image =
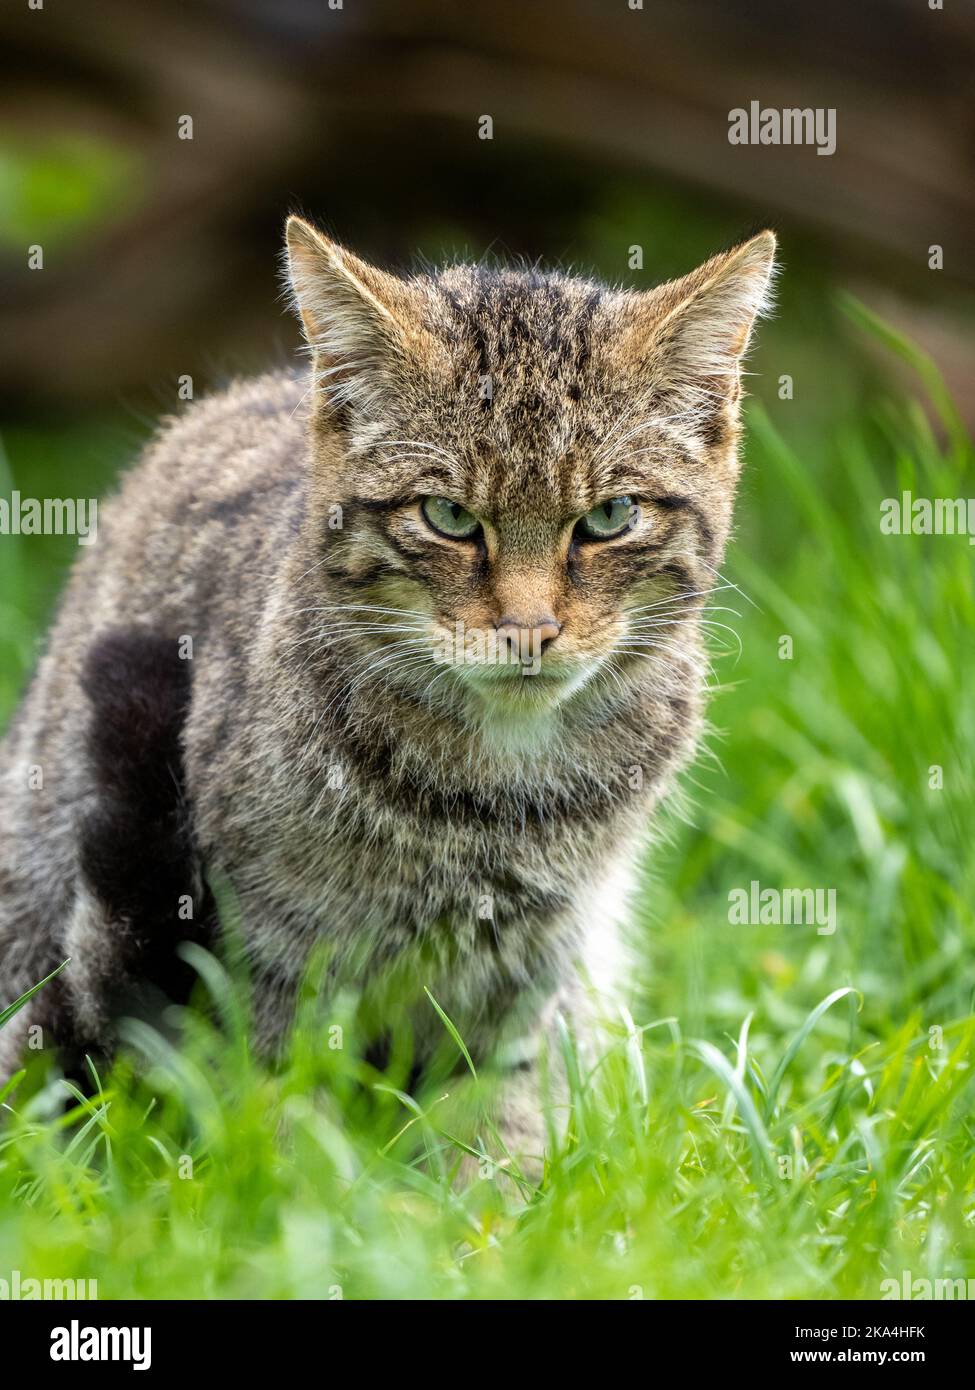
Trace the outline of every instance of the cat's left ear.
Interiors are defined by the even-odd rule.
[[[777,239],[771,231],[765,231],[730,251],[714,257],[687,276],[642,295],[637,320],[629,329],[630,346],[650,367],[654,383],[665,393],[686,398],[689,411],[696,402],[705,414],[709,405],[725,409],[735,404],[740,393],[740,363],[746,351],[756,319],[769,309]]]

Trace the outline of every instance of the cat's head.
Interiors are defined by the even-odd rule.
[[[715,578],[728,534],[736,483],[740,365],[756,317],[767,304],[776,238],[766,231],[673,282],[641,294],[559,274],[460,266],[401,279],[367,265],[296,217],[288,222],[288,271],[314,363],[314,497],[329,585],[347,607],[334,621],[357,626],[368,645],[389,647],[386,671],[416,684],[430,680],[430,662],[448,665],[447,679],[497,708],[552,707],[591,685],[638,679],[649,655],[665,661],[685,621],[692,621]]]

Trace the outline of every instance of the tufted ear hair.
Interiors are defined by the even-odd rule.
[[[290,216],[286,225],[287,271],[295,308],[301,319],[307,343],[313,352],[317,384],[336,410],[354,401],[364,406],[380,387],[382,375],[396,359],[432,350],[431,336],[424,327],[424,296],[417,286],[373,267],[329,239],[300,217]]]
[[[740,391],[739,371],[756,319],[770,308],[776,242],[773,232],[766,230],[734,249],[713,257],[688,275],[639,295],[625,331],[627,353],[649,363],[655,385],[665,394],[686,399],[688,411],[696,400],[703,414],[711,407],[726,409],[737,401]]]

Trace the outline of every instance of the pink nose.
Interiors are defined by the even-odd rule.
[[[561,625],[553,616],[549,615],[527,621],[506,614],[495,624],[499,632],[513,650],[518,651],[521,661],[533,660],[542,654],[561,633]]]

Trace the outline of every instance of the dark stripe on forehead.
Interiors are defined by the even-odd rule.
[[[481,322],[484,315],[486,301],[480,282],[476,282],[476,290],[472,303],[464,304],[456,293],[441,284],[438,287],[444,300],[449,306],[455,318],[471,340],[477,360],[478,374],[483,377],[491,375],[487,341]]]
[[[598,287],[528,271],[518,276],[499,274],[485,267],[474,267],[466,293],[441,284],[437,286],[446,305],[473,346],[482,376],[502,369],[506,359],[535,342],[561,367],[581,372],[589,361],[591,350],[590,327],[603,293]]]
[[[594,289],[581,306],[575,324],[577,347],[575,365],[577,373],[581,373],[588,363],[591,353],[591,326],[596,311],[602,298],[600,289]]]

